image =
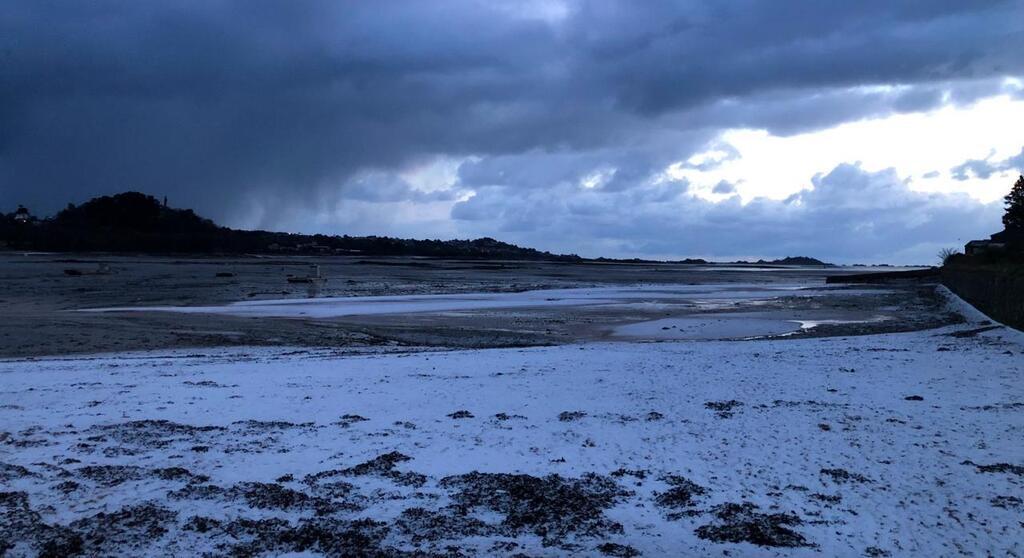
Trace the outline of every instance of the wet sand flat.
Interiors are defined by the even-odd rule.
[[[672,264],[563,264],[559,263],[432,260],[409,258],[263,258],[259,257],[199,258],[57,254],[0,254],[0,277],[7,288],[0,298],[0,311],[9,318],[0,323],[0,358],[223,346],[287,346],[345,348],[354,351],[380,348],[451,347],[471,348],[546,345],[614,338],[616,328],[630,324],[709,312],[721,313],[787,311],[787,319],[828,320],[852,311],[878,313],[889,319],[881,324],[825,325],[799,335],[822,335],[913,330],[947,324],[951,318],[936,304],[930,288],[827,289],[828,297],[813,294],[829,275],[858,272],[864,269],[739,267]],[[287,283],[287,277],[307,274],[314,263],[328,279],[311,303],[306,286]],[[598,300],[574,301],[559,297],[558,290],[614,294],[607,305]],[[129,308],[118,313],[81,311],[113,307]],[[174,307],[175,312],[139,310],[147,307]],[[674,292],[660,297],[657,284]],[[84,275],[66,276],[66,269],[83,271]],[[624,301],[627,289],[641,294]],[[514,301],[515,305],[495,304],[493,300]],[[93,273],[103,266],[110,273]],[[364,309],[350,312],[355,303]]]

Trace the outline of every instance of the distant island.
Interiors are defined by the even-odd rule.
[[[109,196],[98,197],[79,205],[70,204],[53,217],[39,219],[22,206],[12,213],[0,214],[0,249],[66,252],[115,252],[217,254],[269,254],[403,256],[467,259],[496,259],[576,262],[656,263],[652,260],[596,258],[586,259],[574,254],[557,254],[519,246],[485,237],[472,240],[425,240],[372,236],[302,234],[256,230],[241,230],[220,226],[188,209],[173,208],[151,196],[137,192],[127,192]],[[783,259],[729,262],[744,265],[831,265],[811,257],[787,257]],[[703,259],[685,259],[670,263],[708,264],[713,263]]]

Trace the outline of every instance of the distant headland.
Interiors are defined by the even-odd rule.
[[[269,254],[400,256],[472,259],[495,259],[574,262],[649,263],[654,260],[598,258],[589,259],[573,254],[558,254],[515,245],[486,237],[472,240],[428,240],[370,236],[303,234],[257,230],[240,230],[221,226],[189,209],[174,208],[152,196],[137,192],[126,192],[115,195],[98,197],[79,205],[70,204],[51,218],[34,217],[27,208],[19,206],[15,212],[0,215],[0,249],[66,252],[98,252],[186,254]],[[696,258],[678,260],[669,263],[699,264],[724,263],[744,265],[781,265],[826,266],[831,265],[814,258],[799,256],[773,260],[714,262]]]

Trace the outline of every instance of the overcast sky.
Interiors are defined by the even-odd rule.
[[[42,216],[94,196],[132,189],[152,193],[231,226],[314,232],[445,238],[487,236],[548,250],[592,256],[723,259],[807,255],[838,262],[933,263],[937,251],[999,230],[1002,200],[1024,165],[1024,0],[686,1],[469,0],[437,1],[3,0],[0,4],[0,212],[22,203]]]

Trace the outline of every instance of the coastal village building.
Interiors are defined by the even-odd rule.
[[[19,206],[14,215],[15,222],[24,223],[30,222],[32,218],[30,213],[26,207],[18,205]]]
[[[991,252],[1002,251],[1005,249],[1005,245],[1001,243],[990,241],[992,240],[971,240],[965,245],[964,254],[971,256],[980,255]]]
[[[1018,250],[1024,247],[1024,230],[1013,230],[1008,229],[991,235],[988,240],[971,240],[965,245],[964,254],[971,256],[997,252],[1004,252],[1008,250]]]

